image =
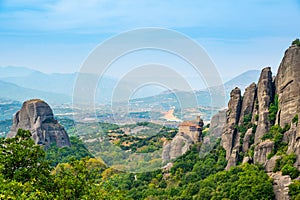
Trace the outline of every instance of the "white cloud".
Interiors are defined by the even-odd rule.
[[[50,31],[61,32],[67,31],[79,33],[115,33],[133,28],[150,26],[170,28],[190,28],[196,27],[201,30],[215,33],[218,31],[227,32],[224,30],[235,32],[242,31],[241,34],[252,31],[261,32],[265,31],[269,28],[269,32],[285,29],[294,21],[296,23],[300,17],[299,9],[293,1],[284,2],[280,1],[262,1],[258,0],[244,1],[229,1],[223,0],[219,1],[193,0],[188,1],[172,0],[167,1],[155,0],[113,0],[88,0],[84,1],[80,0],[6,0],[3,4],[4,12],[0,12],[0,26],[2,30],[29,31],[42,31],[46,32]]]
[[[195,26],[203,21],[204,16],[199,18],[199,10],[201,10],[201,4],[196,1],[191,1],[192,3],[177,1],[149,1],[145,0],[135,1],[126,1],[92,0],[84,1],[75,0],[45,1],[42,3],[38,3],[37,0],[27,0],[18,5],[18,0],[12,0],[14,1],[4,4],[8,7],[17,9],[9,13],[8,21],[17,23],[11,23],[15,28],[34,29],[54,30],[57,29],[65,30],[72,29],[83,29],[87,28],[94,29],[103,29],[108,30],[133,28],[143,26],[183,27]],[[30,4],[32,9],[27,9]]]

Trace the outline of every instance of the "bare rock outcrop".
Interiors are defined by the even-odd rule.
[[[226,114],[227,110],[225,109],[220,111],[212,117],[210,124],[209,131],[209,135],[215,137],[215,138],[219,138],[222,134],[222,130],[224,125],[225,125],[226,119]]]
[[[45,102],[39,99],[35,99],[24,102],[21,109],[15,114],[13,120],[13,124],[10,131],[6,137],[14,137],[19,129],[29,130],[32,134],[32,137],[36,144],[48,146],[54,142],[58,147],[69,146],[71,145],[69,139],[68,135],[62,125],[59,124],[54,118],[53,112],[49,105]]]
[[[274,156],[268,160],[267,161],[265,165],[265,171],[268,172],[273,172],[274,169],[276,164],[276,161],[282,158],[283,157],[279,156],[276,155]]]
[[[275,80],[276,90],[277,95],[278,93],[279,110],[277,116],[278,120],[278,124],[283,127],[286,124],[290,124],[292,120],[296,115],[300,116],[300,89],[299,85],[300,81],[300,46],[293,45],[286,50],[284,57],[278,69],[278,72]],[[288,132],[286,132],[284,138],[288,140],[288,153],[296,153],[297,157],[295,165],[300,171],[300,128],[299,123],[300,122],[296,121]]]
[[[290,130],[287,131],[284,135],[283,141],[288,143],[287,155],[292,153],[296,155],[296,161],[294,164],[294,166],[298,168],[299,171],[300,169],[300,131],[299,126],[300,128],[300,122],[294,122],[296,123],[292,123]]]
[[[250,116],[252,119],[252,114],[256,98],[256,96],[257,88],[255,83],[252,83],[251,85],[246,88],[243,96],[242,105],[239,122],[239,125],[242,125],[244,121],[244,117],[246,116]],[[251,122],[251,119],[250,120]]]
[[[162,160],[164,162],[174,159],[182,155],[188,151],[192,145],[202,141],[202,132],[203,126],[204,124],[202,119],[198,116],[196,120],[194,121],[187,121],[183,122],[179,125],[179,129],[177,134],[175,136],[171,141],[165,141],[163,145]]]
[[[284,57],[278,69],[278,72],[275,80],[276,90],[276,94],[278,95],[279,107],[279,114],[278,116],[280,120],[279,123],[282,128],[286,124],[290,123],[292,118],[297,114],[300,113],[300,89],[299,85],[300,81],[300,47],[296,46],[292,46],[286,50]]]
[[[183,133],[179,133],[174,137],[172,141],[166,141],[163,146],[162,158],[163,162],[165,162],[176,158],[182,155],[188,151],[193,143],[193,140],[187,135]]]
[[[296,154],[296,160],[294,166],[300,170],[300,122],[298,119],[300,115],[300,46],[292,45],[286,52],[280,65],[276,76],[272,77],[271,67],[267,67],[263,69],[257,84],[253,83],[246,90],[242,99],[239,91],[236,87],[231,93],[231,97],[228,106],[226,122],[222,131],[222,145],[226,151],[226,158],[228,162],[226,169],[236,165],[236,162],[260,164],[264,166],[266,171],[274,179],[273,188],[275,193],[276,199],[290,199],[288,195],[288,186],[291,182],[290,176],[282,176],[281,172],[273,173],[277,161],[282,156],[275,155],[268,158],[268,155],[276,154],[283,145],[287,144],[286,154]],[[268,133],[263,141],[261,138]],[[278,141],[282,137],[282,133],[284,134],[282,140]],[[283,132],[275,132],[281,129]]]
[[[252,142],[251,141],[251,140],[253,136],[253,128],[251,128],[247,130],[243,139],[242,150],[244,152],[248,151],[248,149],[249,149]]]
[[[288,187],[292,182],[290,176],[286,175],[283,176],[280,171],[276,173],[269,173],[269,175],[273,180],[273,190],[275,195],[275,199],[278,200],[290,200],[290,198],[288,194],[289,190],[289,187]]]
[[[237,156],[237,152],[239,148],[239,135],[237,131],[236,126],[238,124],[240,116],[242,99],[241,101],[241,92],[239,88],[236,88],[231,91],[230,95],[230,99],[228,105],[228,109],[226,115],[226,123],[223,129],[222,140],[222,145],[223,147],[226,151],[226,158],[228,162],[226,169],[228,169],[232,166],[235,166]]]
[[[269,131],[271,125],[269,119],[268,120],[269,111],[269,107],[273,99],[274,88],[273,85],[271,68],[267,67],[262,70],[258,83],[257,88],[258,109],[258,117],[259,115],[257,127],[255,135],[255,144],[259,143],[262,136]]]
[[[257,145],[254,149],[254,163],[256,164],[260,164],[264,165],[265,164],[267,160],[267,156],[271,153],[274,147],[274,142],[270,140],[265,140]]]

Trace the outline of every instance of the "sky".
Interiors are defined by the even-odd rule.
[[[65,73],[79,71],[83,62],[94,49],[105,40],[125,31],[146,27],[156,27],[165,28],[177,31],[189,37],[199,43],[204,49],[215,64],[223,80],[225,81],[245,71],[252,69],[260,69],[270,65],[275,72],[285,51],[294,39],[300,37],[300,0],[221,0],[217,1],[199,0],[168,0],[164,1],[158,0],[88,0],[84,1],[74,0],[0,0],[0,66],[22,66],[48,73]],[[124,60],[120,65],[130,64],[130,59],[138,59],[144,55],[136,55]],[[174,66],[179,63],[175,58]],[[114,72],[118,71],[117,66]]]

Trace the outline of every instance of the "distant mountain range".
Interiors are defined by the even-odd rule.
[[[31,89],[19,86],[15,84],[2,81],[0,81],[0,97],[2,98],[14,100],[21,101],[21,102],[27,99],[32,99],[37,98],[46,99],[48,102],[53,103],[62,103],[71,102],[71,100],[70,96],[67,96],[67,95],[44,91]]]
[[[50,103],[71,103],[74,87],[78,74],[79,73],[72,73],[58,74],[60,73],[48,74],[22,67],[0,67],[0,97],[15,100],[22,101],[33,98],[40,98]],[[251,83],[257,81],[259,76],[260,71],[256,70],[250,70],[240,75],[225,83],[224,86],[227,94],[233,88],[237,86],[241,88],[242,90]],[[113,91],[118,82],[116,79],[106,76],[102,78],[102,84],[99,84],[96,93],[95,98],[98,103],[106,103],[110,102]],[[156,88],[148,88],[140,93],[137,97],[142,97],[137,100],[141,100],[145,102],[161,101],[163,99],[171,99],[169,92],[159,93],[163,91]],[[195,92],[199,104],[204,105],[209,105],[210,99],[210,95],[204,90]],[[188,99],[191,94],[188,92],[180,92],[177,94],[180,94]],[[87,75],[86,78],[87,82],[91,78],[95,78],[94,75]],[[131,83],[126,83],[120,86],[122,87],[127,88]],[[171,98],[176,98],[173,94]],[[187,105],[191,102],[187,101]],[[120,99],[121,101],[126,99]]]
[[[6,66],[8,67],[0,67],[0,78],[11,77],[21,77],[26,76],[34,72],[35,72],[35,70],[24,67]]]
[[[228,94],[229,94],[230,91],[236,87],[238,87],[242,90],[243,90],[253,82],[257,82],[259,78],[261,70],[249,70],[239,75],[228,81],[224,84],[224,86]]]
[[[194,107],[198,105],[203,106],[211,107],[213,103],[217,104],[212,106],[221,106],[225,105],[226,106],[229,99],[230,92],[233,88],[238,87],[243,91],[248,86],[253,82],[255,82],[259,79],[260,71],[258,70],[250,70],[243,73],[228,81],[224,84],[225,98],[217,100],[216,102],[212,102],[212,96],[209,92],[218,92],[219,88],[211,88],[211,90],[200,90],[191,92],[181,91],[167,91],[153,96],[142,98],[135,99],[131,100],[131,104],[139,107],[143,107],[143,105],[147,105],[147,106],[156,104],[161,103],[165,104],[165,107],[169,106],[173,106],[177,108],[181,108]]]

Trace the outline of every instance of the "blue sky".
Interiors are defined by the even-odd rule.
[[[247,0],[243,1],[231,0],[210,1],[206,0],[191,0],[187,1],[173,0],[164,1],[158,0],[115,1],[107,0],[88,0],[84,1],[70,0],[0,0],[0,66],[23,66],[50,73],[55,72],[71,72],[78,71],[83,61],[96,46],[106,39],[127,30],[143,27],[161,27],[179,31],[197,41],[207,52],[216,65],[223,79],[226,80],[249,69],[260,69],[266,66],[271,66],[275,72],[279,64],[285,50],[295,38],[300,37],[300,0]]]

